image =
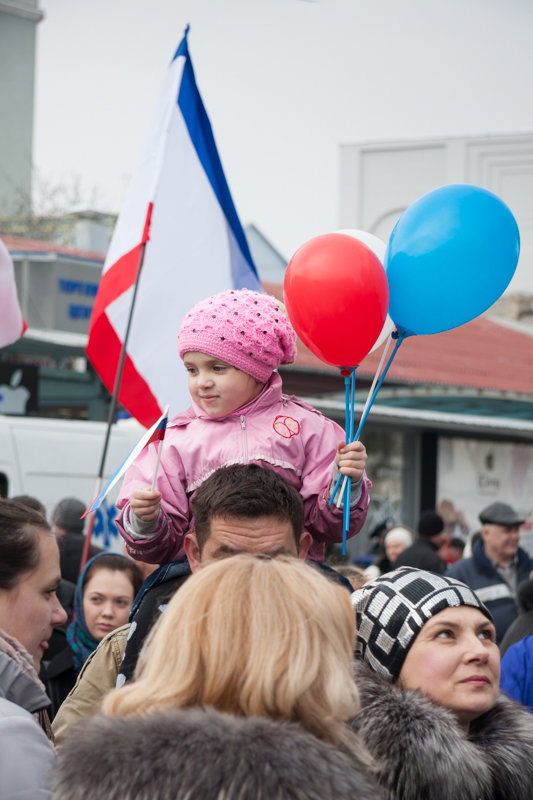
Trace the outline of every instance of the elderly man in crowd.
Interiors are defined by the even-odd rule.
[[[462,581],[471,587],[492,613],[496,628],[498,644],[518,614],[517,597],[517,585],[527,578],[533,567],[533,561],[525,551],[519,547],[519,529],[525,520],[508,504],[496,501],[481,511],[479,518],[482,524],[481,537],[475,544],[470,558],[462,559],[448,568],[447,574]]]

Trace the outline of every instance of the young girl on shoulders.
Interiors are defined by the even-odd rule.
[[[296,354],[295,333],[276,299],[267,295],[243,289],[227,291],[201,301],[186,315],[178,334],[178,349],[188,374],[192,406],[169,421],[155,491],[151,491],[158,446],[155,442],[146,447],[127,471],[117,503],[121,512],[117,521],[131,556],[144,561],[163,564],[180,558],[184,555],[183,538],[193,524],[189,501],[200,484],[218,467],[236,463],[256,463],[281,474],[302,494],[305,510],[305,528],[314,538],[308,557],[321,561],[325,543],[342,541],[342,508],[328,502],[339,472],[352,478],[350,518],[350,535],[357,533],[365,522],[371,485],[365,473],[366,451],[361,441],[345,445],[343,428],[300,399],[282,394],[282,379],[276,371],[279,365],[293,362]]]

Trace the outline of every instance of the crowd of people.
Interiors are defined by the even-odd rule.
[[[349,506],[352,536],[363,526],[371,496],[363,444],[345,444],[342,430],[305,403],[283,395],[277,366],[294,358],[294,333],[276,300],[245,290],[222,293],[193,307],[179,331],[178,348],[189,377],[192,408],[171,420],[155,488],[152,484],[160,444],[149,444],[127,473],[117,504],[126,553],[93,552],[83,564],[83,502],[64,497],[47,521],[45,509],[32,497],[0,500],[0,797],[66,800],[224,799],[345,798],[401,800],[529,800],[533,790],[533,561],[519,546],[519,528],[525,520],[507,503],[495,502],[480,512],[481,529],[474,544],[455,541],[437,509],[421,513],[416,531],[400,523],[381,525],[375,556],[366,568],[325,559],[325,546],[341,540],[345,501]],[[352,479],[352,494],[330,505],[339,474]]]

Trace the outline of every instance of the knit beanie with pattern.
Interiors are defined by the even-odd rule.
[[[352,603],[355,609],[357,633],[356,656],[367,662],[372,669],[387,680],[394,681],[398,678],[409,649],[425,623],[433,616],[448,607],[467,606],[476,608],[492,621],[491,613],[467,585],[453,578],[410,567],[401,567],[369,582],[352,594]]]
[[[281,364],[291,363],[296,356],[295,333],[286,315],[274,297],[245,289],[227,291],[205,299],[194,306],[184,318],[178,334],[178,345],[179,355],[183,359],[185,353],[193,351],[205,353],[215,358],[219,358],[264,383],[268,380],[273,371]]]

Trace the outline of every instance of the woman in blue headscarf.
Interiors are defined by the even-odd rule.
[[[100,553],[88,561],[77,584],[74,599],[74,615],[66,633],[68,644],[48,662],[44,663],[47,692],[52,702],[51,717],[55,716],[59,707],[74,685],[78,674],[86,660],[106,635],[127,622],[133,601],[142,584],[142,574],[137,564],[129,557],[113,553]]]

